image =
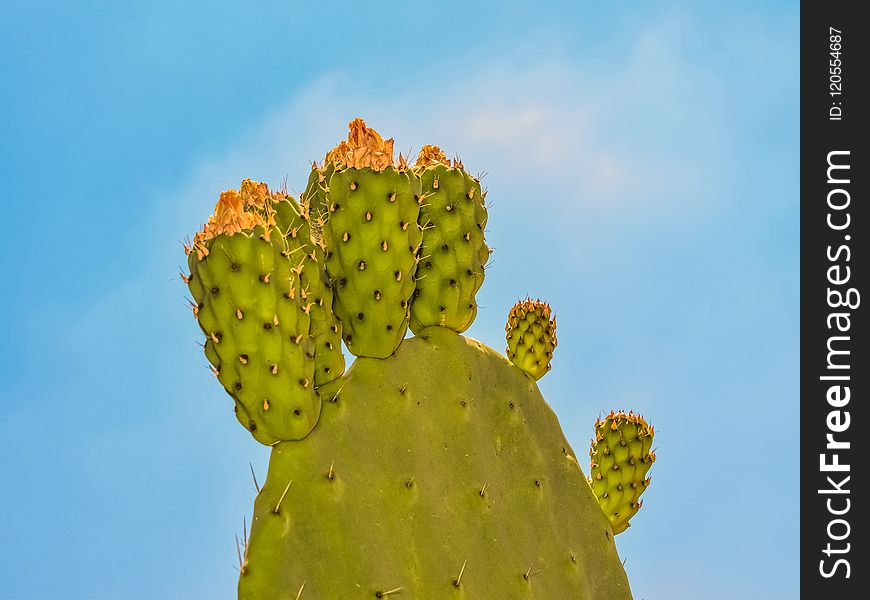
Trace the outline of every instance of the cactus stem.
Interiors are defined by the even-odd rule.
[[[259,485],[251,462],[249,465],[254,485],[258,495],[259,495],[261,489]]]
[[[455,580],[454,578],[453,584],[455,587],[459,587],[461,582],[462,577],[467,563],[467,558],[463,563],[463,564],[460,570],[459,574]]]
[[[290,480],[286,486],[275,507],[273,510],[274,515],[280,514],[280,507],[289,489],[292,484],[293,480]]]

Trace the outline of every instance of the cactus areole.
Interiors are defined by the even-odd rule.
[[[424,145],[413,167],[393,152],[393,143],[356,118],[347,137],[314,166],[300,200],[251,180],[221,194],[213,214],[185,248],[190,273],[181,275],[191,290],[193,312],[205,337],[204,350],[213,372],[231,398],[237,418],[256,440],[273,448],[266,481],[257,491],[250,534],[239,549],[239,599],[337,600],[393,597],[413,599],[545,599],[624,600],[633,597],[613,540],[641,506],[640,496],[650,484],[653,429],[636,413],[612,412],[597,423],[588,480],[536,382],[552,368],[556,322],[549,305],[528,299],[513,306],[507,318],[507,358],[462,333],[473,324],[488,257],[486,192],[458,159],[449,162],[438,146]],[[357,358],[346,371],[342,345]]]

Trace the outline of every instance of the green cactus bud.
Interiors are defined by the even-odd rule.
[[[421,151],[415,164],[415,171],[420,177],[424,201],[420,210],[419,222],[423,231],[422,252],[417,272],[417,282],[411,309],[410,327],[415,333],[428,326],[437,325],[463,332],[471,325],[477,313],[476,294],[484,281],[484,268],[491,251],[483,238],[488,215],[479,181],[466,172],[460,161],[454,160],[452,166],[438,147],[425,145]]]
[[[274,212],[266,201],[272,194],[249,194],[253,181],[242,185],[244,194],[232,189],[223,193],[212,216],[187,249],[190,274],[186,279],[195,301],[194,313],[206,337],[205,352],[215,374],[228,393],[234,398],[236,417],[259,442],[270,445],[283,440],[301,439],[309,434],[319,418],[320,400],[314,389],[314,343],[310,336],[310,319],[299,301],[299,279],[286,255],[287,246],[284,237],[275,225]]]
[[[550,370],[554,350],[557,344],[555,315],[551,316],[551,310],[549,305],[538,300],[527,299],[515,304],[510,310],[506,326],[507,356],[515,364],[535,379],[539,379]]]
[[[654,428],[648,425],[641,415],[631,412],[610,412],[604,420],[597,420],[595,426],[595,437],[592,441],[590,452],[591,463],[589,482],[602,510],[612,524],[614,535],[625,531],[629,526],[629,521],[638,511],[643,503],[640,497],[650,484],[651,478],[646,476],[656,457],[651,449],[654,435]]]

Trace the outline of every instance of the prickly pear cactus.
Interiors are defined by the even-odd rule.
[[[603,420],[599,419],[594,426],[596,434],[590,449],[590,483],[603,511],[611,522],[615,535],[629,528],[629,520],[636,514],[643,504],[639,497],[647,488],[652,480],[646,475],[655,460],[655,454],[652,450],[654,431],[638,413],[620,411],[609,413]]]
[[[314,240],[306,205],[300,206],[292,197],[284,195],[279,202],[273,202],[276,214],[276,224],[285,241],[285,254],[293,266],[291,270],[298,280],[299,296],[303,309],[310,317],[310,335],[314,344],[315,373],[314,384],[319,386],[334,380],[344,372],[345,362],[341,347],[341,324],[332,309],[333,295],[326,274],[323,257]]]
[[[438,146],[424,145],[415,163],[415,171],[420,175],[423,197],[419,220],[423,230],[422,254],[417,273],[417,282],[412,305],[410,327],[415,334],[426,326],[439,325],[462,333],[470,326],[477,314],[476,294],[484,281],[484,268],[491,252],[483,237],[488,217],[480,181],[466,172],[461,162],[455,159],[451,164]]]
[[[286,240],[276,225],[271,194],[251,194],[244,184],[241,193],[231,189],[221,194],[214,215],[186,249],[190,274],[185,277],[194,300],[193,311],[205,336],[205,353],[216,376],[233,399],[236,416],[258,441],[268,444],[305,437],[317,423],[321,402],[314,390],[314,343],[310,335],[310,318],[300,299],[300,283],[287,256]]]
[[[344,326],[344,341],[349,351],[356,356],[387,358],[395,351],[407,332],[411,299],[415,288],[415,275],[422,236],[418,220],[422,200],[419,176],[410,170],[402,157],[394,164],[392,138],[385,141],[359,118],[351,123],[348,141],[340,143],[327,157],[327,162],[335,165],[325,191],[328,215],[322,228],[327,273],[331,279],[335,296],[333,309]]]
[[[351,134],[313,171],[301,203],[246,179],[240,191],[223,192],[213,215],[187,248],[194,312],[206,337],[205,354],[234,403],[239,420],[257,440],[273,448],[266,482],[257,494],[250,537],[240,552],[238,597],[245,599],[464,598],[630,600],[629,585],[614,544],[614,535],[625,529],[649,480],[652,430],[633,413],[613,413],[598,424],[590,481],[586,478],[552,411],[535,384],[549,369],[555,342],[555,321],[546,305],[529,301],[512,309],[508,319],[508,359],[461,332],[471,326],[488,250],[482,234],[487,217],[479,183],[434,147],[425,147],[414,169],[392,156],[392,145],[358,119],[350,123]],[[342,333],[348,349],[358,357],[346,372],[338,357]],[[415,336],[405,340],[409,321]]]
[[[515,304],[510,311],[506,325],[507,355],[512,362],[535,379],[539,379],[551,369],[551,362],[557,342],[555,330],[556,321],[549,305],[538,300],[526,300]]]

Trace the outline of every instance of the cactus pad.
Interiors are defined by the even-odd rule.
[[[591,461],[589,481],[603,511],[611,523],[615,534],[620,533],[629,527],[629,521],[638,511],[643,503],[640,497],[652,480],[646,475],[655,459],[655,453],[651,451],[654,431],[638,413],[618,411],[609,413],[605,419],[599,419],[595,425],[596,435],[592,442],[590,453]]]
[[[266,482],[256,500],[252,528],[239,583],[240,599],[294,598],[305,585],[300,598],[371,598],[398,589],[397,598],[548,599],[622,600],[631,598],[625,574],[615,549],[611,528],[598,506],[554,415],[535,385],[494,350],[444,328],[433,327],[404,342],[391,359],[357,359],[345,376],[321,389],[324,405],[319,424],[304,442],[283,443],[274,448]]]
[[[329,215],[323,227],[326,267],[335,294],[333,309],[343,325],[345,346],[356,356],[387,358],[395,351],[407,332],[410,304],[415,286],[414,277],[422,235],[417,223],[420,207],[420,179],[400,160],[397,167],[392,164],[392,140],[383,141],[378,134],[358,120],[351,123],[349,142],[342,142],[327,158],[337,166],[328,183]]]
[[[304,311],[310,315],[310,335],[313,341],[315,363],[314,386],[318,387],[337,378],[344,372],[345,362],[341,347],[341,324],[332,310],[333,295],[328,283],[322,254],[314,241],[307,213],[289,196],[282,196],[272,204],[276,213],[276,226],[284,237],[285,243],[284,253],[291,263],[293,272],[299,279],[299,299]]]
[[[488,215],[480,182],[466,172],[462,164],[457,159],[451,164],[437,146],[424,146],[415,164],[415,171],[420,175],[423,198],[419,219],[423,232],[422,250],[411,312],[410,327],[415,333],[428,326],[437,325],[463,332],[471,325],[477,313],[476,294],[484,281],[484,267],[491,253],[483,237]]]
[[[527,299],[517,303],[511,308],[506,325],[507,357],[524,371],[537,380],[550,370],[554,350],[557,344],[555,315],[551,316],[551,310],[549,305],[538,300]]]
[[[316,424],[321,403],[314,391],[314,344],[309,334],[310,320],[299,301],[299,281],[285,252],[285,240],[275,225],[273,212],[263,195],[250,195],[230,190],[221,195],[213,216],[187,249],[190,272],[187,281],[195,302],[194,313],[206,337],[205,352],[214,372],[228,393],[234,398],[236,416],[257,440],[265,444],[305,437]]]

